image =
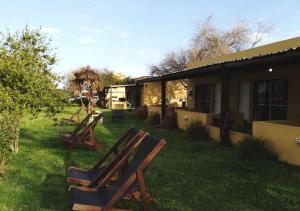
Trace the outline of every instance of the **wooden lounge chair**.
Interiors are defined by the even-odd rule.
[[[122,119],[120,120],[124,121],[125,110],[121,109],[113,109],[112,112],[112,120],[114,121],[116,119]]]
[[[94,120],[85,127],[81,128],[77,131],[77,128],[71,133],[72,134],[62,134],[63,140],[66,143],[70,145],[69,148],[69,150],[76,146],[80,146],[92,149],[96,149],[100,148],[101,145],[96,142],[95,134],[94,133],[94,129],[101,118],[103,118],[103,114],[101,112]],[[91,112],[88,116],[93,113]],[[76,130],[75,134],[74,132]]]
[[[76,124],[74,125],[80,124],[81,120],[80,119],[80,113],[84,108],[82,105],[71,117],[67,118],[62,118],[61,120],[62,124]]]
[[[69,168],[67,182],[70,183],[88,187],[89,186],[94,183],[96,179],[100,176],[103,171],[107,166],[104,165],[104,162],[108,160],[110,156],[115,155],[115,159],[120,159],[117,157],[133,142],[135,142],[142,138],[145,132],[134,127],[131,127],[125,134],[121,136],[118,140],[112,147],[96,164],[92,169],[88,170],[80,169],[81,168],[71,167]]]
[[[62,136],[68,139],[70,137],[75,137],[80,131],[86,127],[87,127],[88,124],[91,118],[94,114],[94,111],[93,111],[87,115],[80,123],[81,124],[78,124],[72,132],[68,133],[62,133]]]
[[[144,176],[143,175],[145,170],[156,155],[163,147],[166,143],[163,139],[159,140],[147,135],[139,144],[137,151],[131,160],[117,180],[110,182],[111,179],[115,171],[122,167],[122,162],[127,162],[126,158],[124,158],[120,161],[120,165],[116,165],[107,175],[107,176],[101,179],[97,187],[92,189],[92,188],[73,186],[70,187],[70,191],[72,196],[72,203],[71,201],[72,210],[118,210],[113,208],[113,205],[119,200],[127,196],[128,194],[133,192],[134,188],[138,185],[143,205],[143,210],[148,210],[150,201],[150,198],[146,191],[145,186]],[[130,194],[132,200],[135,200],[134,194]]]

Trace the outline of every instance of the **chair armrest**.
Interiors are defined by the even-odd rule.
[[[68,168],[68,172],[69,171],[72,169],[74,169],[84,171],[88,171],[88,170],[76,167],[71,166],[71,167]]]
[[[72,185],[71,184],[68,190],[69,191],[73,188],[74,188],[84,191],[95,192],[98,190],[94,188],[91,188],[83,187]]]

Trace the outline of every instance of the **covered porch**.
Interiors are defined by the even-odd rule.
[[[270,142],[281,159],[293,164],[300,165],[300,145],[298,145],[300,137],[300,99],[299,95],[300,87],[300,59],[300,52],[299,48],[288,48],[288,50],[264,54],[258,53],[261,47],[256,49],[257,56],[250,56],[253,49],[243,54],[239,53],[240,59],[227,61],[225,59],[215,63],[189,69],[185,71],[146,79],[142,81],[138,81],[136,85],[137,89],[144,83],[156,83],[160,84],[160,104],[153,106],[150,105],[149,109],[158,111],[163,119],[165,115],[167,107],[166,98],[166,83],[175,80],[187,80],[187,100],[186,107],[182,108],[175,108],[177,115],[177,124],[179,128],[185,129],[188,124],[194,120],[199,120],[208,127],[211,137],[216,140],[220,140],[225,145],[236,144],[245,137],[252,135],[252,136],[264,138]],[[279,48],[267,46],[262,50],[269,48],[273,50]],[[285,47],[284,43],[278,43]]]

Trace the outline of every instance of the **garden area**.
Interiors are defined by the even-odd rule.
[[[190,139],[184,131],[177,129],[163,130],[157,125],[150,125],[143,120],[136,118],[134,112],[126,112],[124,121],[111,121],[111,110],[103,109],[104,119],[103,124],[98,124],[95,130],[97,141],[103,146],[98,150],[89,150],[78,148],[69,151],[62,141],[60,135],[60,131],[70,131],[75,127],[69,126],[61,127],[58,123],[62,117],[68,117],[77,110],[77,107],[66,107],[66,109],[54,119],[50,119],[41,114],[35,119],[25,118],[20,127],[19,152],[13,156],[8,162],[5,173],[0,178],[0,210],[70,210],[70,195],[66,181],[68,166],[76,166],[86,168],[92,167],[95,163],[131,125],[144,129],[154,136],[163,138],[168,142],[150,165],[145,175],[146,190],[154,197],[154,201],[150,206],[150,210],[300,210],[300,169],[287,164],[264,159],[257,161],[244,161],[239,159],[236,147],[223,147],[218,143],[204,140]],[[139,210],[140,206],[132,202],[119,202],[115,207]]]

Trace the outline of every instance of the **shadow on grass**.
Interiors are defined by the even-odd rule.
[[[58,207],[60,207],[59,210],[68,210],[68,206],[70,205],[70,197],[67,191],[68,186],[66,182],[65,183],[66,179],[64,175],[54,174],[48,174],[46,178],[42,184],[41,183],[40,194],[41,198],[40,201],[40,205],[42,208],[49,209],[58,210]]]

